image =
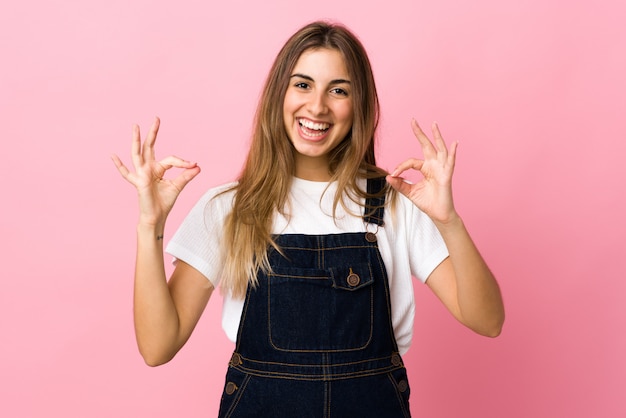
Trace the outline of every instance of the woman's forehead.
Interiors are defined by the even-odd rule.
[[[296,62],[292,71],[292,75],[297,74],[304,74],[315,79],[315,75],[326,78],[326,77],[349,80],[349,74],[345,58],[341,52],[335,49],[323,48],[307,49],[302,53]]]

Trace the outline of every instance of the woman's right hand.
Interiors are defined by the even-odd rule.
[[[156,118],[143,144],[141,142],[140,130],[138,125],[133,125],[133,133],[131,157],[135,172],[131,172],[116,154],[112,156],[113,161],[123,178],[133,185],[138,191],[140,211],[140,224],[160,226],[162,227],[178,196],[182,190],[200,171],[200,167],[195,163],[189,162],[175,156],[169,156],[159,161],[155,159],[154,147],[160,123],[160,119]],[[181,173],[171,180],[164,177],[167,170],[175,167],[183,169]]]

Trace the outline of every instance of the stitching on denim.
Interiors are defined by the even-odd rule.
[[[347,379],[353,377],[376,375],[404,367],[390,365],[374,364],[377,359],[367,359],[337,364],[328,364],[328,353],[348,353],[357,349],[341,350],[326,350],[284,350],[295,353],[300,352],[312,353],[316,359],[320,354],[325,357],[324,365],[320,374],[320,364],[300,365],[293,365],[288,363],[266,362],[247,359],[239,369],[243,372],[254,375],[289,379],[294,380],[328,380]],[[307,236],[306,240],[310,246],[312,238],[317,244],[310,247],[287,246],[282,248],[296,252],[292,256],[297,256],[298,252],[305,254],[315,250],[318,254],[317,261],[318,265],[325,265],[327,255],[338,250],[346,249],[356,251],[365,250],[372,263],[367,267],[371,276],[380,277],[384,285],[382,291],[384,298],[380,298],[381,307],[387,310],[391,343],[394,348],[392,351],[397,351],[397,344],[393,335],[393,329],[391,319],[391,308],[389,304],[389,290],[387,273],[376,242],[366,242],[364,233],[338,234],[341,236],[350,235],[348,244],[342,243],[339,237],[327,239],[323,236]],[[328,274],[315,275],[292,275],[279,273],[284,267],[277,266],[274,276],[279,277],[295,277],[303,279],[322,280],[327,279]],[[375,301],[379,298],[375,298],[373,292],[370,292],[370,323],[373,323]],[[286,370],[263,370],[255,369],[254,363],[258,366],[269,365],[283,366]],[[264,275],[268,288],[267,313],[270,318],[270,275]],[[366,370],[340,370],[342,366],[360,365]],[[247,317],[247,310],[244,310],[241,320],[243,324]],[[373,327],[370,327],[369,341],[373,338]],[[299,367],[301,370],[287,370],[291,367]],[[338,238],[339,244],[331,241]],[[390,359],[390,357],[381,357],[385,359]],[[359,239],[359,243],[353,242]],[[272,346],[277,347],[270,341]]]
[[[352,372],[336,373],[324,375],[323,373],[317,374],[288,373],[284,372],[262,371],[248,368],[242,365],[235,367],[235,369],[252,376],[284,379],[298,381],[325,381],[342,380],[360,377],[365,377],[385,374],[405,368],[403,366],[388,366],[375,369]]]
[[[279,347],[274,343],[271,323],[270,290],[268,285],[267,295],[268,294],[267,312],[269,341],[272,347],[278,351],[298,353],[310,353],[331,352],[335,353],[340,352],[358,351],[364,349],[372,342],[374,329],[373,320],[374,322],[374,292],[372,287],[362,290],[363,291],[369,291],[370,295],[370,319],[369,334],[366,341],[361,346],[352,348],[324,349],[290,349]]]
[[[320,368],[323,364],[327,364],[330,368],[361,365],[362,364],[376,362],[387,362],[391,364],[391,362],[394,356],[399,356],[399,352],[395,352],[388,356],[386,356],[364,359],[355,361],[336,363],[332,363],[328,362],[327,358],[322,358],[322,360],[315,364],[290,363],[286,362],[277,362],[257,360],[246,357],[240,355],[243,363],[250,363],[264,365],[272,365],[292,367],[303,367]],[[326,355],[333,352],[331,351],[325,351],[318,354],[322,355]]]
[[[234,412],[235,412],[236,408],[239,404],[239,403],[248,384],[251,378],[251,375],[246,375],[238,392],[235,399],[233,401],[225,416],[225,418],[227,418],[231,417]]]
[[[322,244],[322,238],[318,236],[316,240],[317,240],[318,261],[318,268],[323,268],[325,265],[325,261],[324,257],[325,255],[324,251],[324,247]]]
[[[399,391],[397,382],[393,376],[391,372],[387,374],[387,376],[391,383],[395,394],[402,412],[405,418],[409,418],[410,417],[410,413],[408,412],[406,407],[404,398],[401,392]]]
[[[331,400],[332,402],[331,395],[332,397],[331,390],[331,386],[330,382],[326,382],[324,386],[324,392],[325,402],[324,402],[326,406],[324,413],[324,417],[326,418],[330,418],[331,414]]]
[[[355,377],[362,377],[382,374],[397,370],[404,369],[404,364],[401,362],[396,365],[393,364],[392,358],[400,354],[394,353],[390,356],[381,357],[373,359],[366,359],[353,362],[348,362],[332,364],[328,360],[328,353],[323,353],[321,362],[314,364],[299,364],[289,363],[260,361],[242,357],[242,364],[232,367],[246,374],[264,377],[283,378],[294,380],[302,380],[313,381],[345,379]],[[292,370],[263,370],[262,365],[273,366],[284,366],[287,368],[296,368],[303,369],[302,371]],[[338,370],[338,369],[359,365],[367,368],[361,370],[347,371]],[[318,369],[316,370],[307,370],[305,369]]]
[[[314,280],[327,280],[331,278],[330,275],[327,274],[323,276],[300,275],[290,275],[286,274],[270,273],[269,276],[273,277],[288,278],[286,279],[293,278],[303,279]]]
[[[277,351],[288,352],[312,353],[327,352],[340,352],[361,350],[368,346],[373,341],[374,325],[374,289],[371,287],[367,289],[362,288],[358,290],[365,291],[369,290],[370,305],[369,314],[369,334],[366,341],[363,342],[361,346],[352,348],[324,349],[308,349],[300,348],[290,349],[278,346],[274,341],[272,329],[271,288],[271,277],[291,278],[295,278],[307,280],[326,280],[332,278],[332,273],[324,277],[320,276],[309,276],[286,274],[279,274],[272,272],[267,275],[267,301],[266,305],[267,313],[268,336],[270,345]],[[367,263],[370,275],[368,282],[374,283],[374,278],[371,263]],[[289,270],[286,267],[283,271]]]
[[[378,260],[378,267],[382,277],[385,283],[384,290],[385,290],[386,306],[388,314],[388,318],[390,337],[393,342],[394,350],[398,351],[396,338],[395,337],[395,332],[393,328],[391,305],[391,301],[389,285],[389,281],[385,265],[381,255],[380,251],[376,251],[376,256]]]
[[[371,244],[367,245],[353,244],[355,245],[346,245],[327,247],[323,248],[324,251],[328,251],[349,249],[353,249],[372,248],[377,247],[375,242]],[[320,250],[319,248],[314,248],[292,247],[282,245],[281,249],[285,250],[300,251],[312,252],[316,252]],[[358,234],[364,234],[363,232]],[[323,267],[317,267],[321,269]]]
[[[246,319],[249,303],[248,303],[251,296],[251,290],[249,287],[246,294],[246,298],[244,302],[244,306],[241,317],[240,318],[240,323],[238,329],[236,343],[235,347],[235,351],[239,350],[240,343],[242,339],[241,336],[242,330],[243,332],[244,324]]]

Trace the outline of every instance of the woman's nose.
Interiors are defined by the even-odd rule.
[[[310,97],[308,104],[308,109],[311,114],[315,115],[324,114],[328,111],[328,107],[326,101],[326,95],[322,92],[314,92]]]

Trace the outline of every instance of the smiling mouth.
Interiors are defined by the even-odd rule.
[[[308,136],[312,137],[321,136],[323,135],[330,129],[331,125],[327,123],[318,123],[314,122],[304,119],[298,119],[298,121],[301,131]]]

